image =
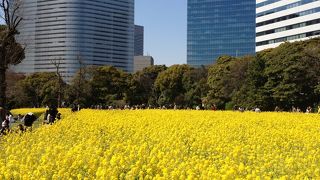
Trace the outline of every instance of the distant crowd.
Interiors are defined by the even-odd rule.
[[[217,106],[215,105],[210,106],[210,108],[207,108],[203,105],[199,105],[193,108],[189,108],[189,107],[185,108],[180,106],[175,105],[161,106],[154,106],[142,104],[143,105],[132,105],[134,106],[126,105],[121,106],[103,105],[93,105],[89,108],[91,109],[104,110],[130,110],[151,109],[161,109],[165,110],[168,109],[179,110],[177,109],[184,110],[211,110],[215,111],[218,110]],[[304,110],[300,109],[302,108],[292,106],[291,110],[288,112],[304,113],[302,112],[309,113],[320,113],[320,105],[319,105],[316,110],[309,106]],[[240,106],[234,106],[232,110],[235,111],[245,112],[246,111],[259,112],[263,112],[262,111],[259,107],[247,108]],[[72,112],[78,111],[82,110],[81,109],[80,105],[72,105]],[[277,106],[276,106],[274,110],[276,112],[284,112],[284,110]]]
[[[13,123],[18,123],[14,132],[24,132],[28,130],[32,131],[32,126],[35,121],[39,119],[34,113],[30,112],[24,115],[19,114],[15,117],[11,113],[6,111],[0,106],[0,118],[1,126],[0,135],[4,135],[12,131]],[[120,106],[109,106],[97,105],[91,106],[91,109],[106,110],[129,110],[152,109],[172,109],[174,110],[183,109],[192,110],[190,109],[199,110],[212,110],[216,112],[217,108],[214,104],[210,109],[205,109],[203,105],[192,108],[181,108],[176,105],[172,105],[157,107],[143,104],[141,105],[136,105],[132,106],[128,105]],[[47,107],[43,117],[43,124],[53,124],[57,120],[61,120],[61,113],[59,113],[57,107]],[[313,110],[311,106],[307,107],[304,111],[298,107],[291,106],[291,112],[298,113],[320,113],[320,105],[318,105],[317,110]],[[261,112],[261,108],[255,107],[250,109],[239,106],[234,106],[233,111],[245,112],[246,111]],[[73,104],[71,107],[71,111],[74,112],[80,111],[81,109],[80,105]],[[282,112],[283,110],[277,106],[276,106],[274,110],[276,112]]]

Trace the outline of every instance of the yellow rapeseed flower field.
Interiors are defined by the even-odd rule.
[[[33,112],[35,114],[44,113],[46,109],[44,108],[25,108],[23,109],[15,109],[10,111],[11,113],[17,115],[19,114],[24,115],[30,112]]]
[[[62,120],[53,125],[44,125],[30,132],[21,134],[14,133],[0,138],[0,179],[133,179],[237,179],[306,179],[320,179],[320,118],[319,114],[231,112],[152,110],[123,111],[119,110],[111,111],[85,110],[75,113],[64,110]]]

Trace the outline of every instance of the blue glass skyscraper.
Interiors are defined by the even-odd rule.
[[[256,0],[188,0],[188,16],[187,49],[187,64],[194,66],[206,65],[214,63],[217,58],[222,55],[241,56],[253,54],[255,53],[255,32]]]

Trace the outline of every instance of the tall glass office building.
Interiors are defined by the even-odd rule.
[[[259,51],[269,48],[273,48],[284,42],[289,41],[289,42],[308,39],[314,37],[320,36],[320,0],[257,0],[256,3],[257,10],[256,25],[256,50]]]
[[[240,56],[254,54],[255,52],[255,27],[256,5],[255,0],[188,0],[188,14],[187,51],[187,63],[191,65],[196,66],[211,64],[220,56],[223,55]]]
[[[70,80],[82,64],[95,66],[106,65],[111,65],[122,69],[129,72],[133,71],[134,39],[134,0],[52,0],[48,1],[38,0],[28,0],[23,2],[20,12],[24,19],[22,23],[19,27],[20,34],[17,38],[21,43],[26,45],[26,58],[22,63],[14,68],[15,71],[27,73],[40,72],[55,72],[55,67],[52,62],[58,62],[60,65],[60,71],[66,80]]]
[[[144,26],[135,25],[134,38],[134,56],[143,56],[144,54]]]

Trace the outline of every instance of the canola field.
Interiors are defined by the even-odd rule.
[[[0,138],[0,179],[141,179],[276,179],[320,179],[320,115],[316,114],[232,112],[158,110],[114,111],[83,110],[76,113],[72,113],[64,109],[62,115],[63,119],[53,125],[45,125],[26,133],[14,133]],[[19,114],[19,109],[14,112]]]

